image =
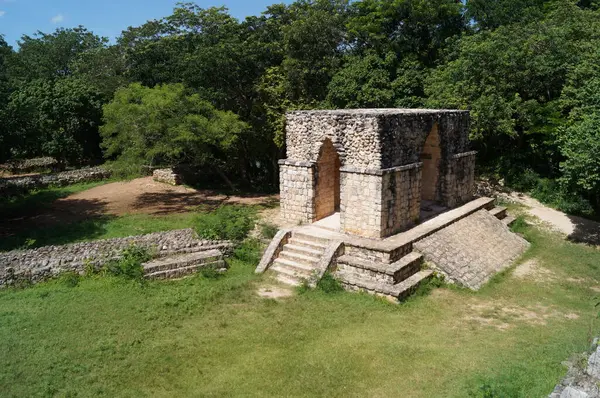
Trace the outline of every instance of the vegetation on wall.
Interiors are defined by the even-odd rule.
[[[192,3],[179,3],[171,15],[125,30],[113,45],[82,27],[22,37],[16,50],[0,39],[0,160],[47,155],[58,157],[62,164],[85,164],[107,159],[130,163],[190,163],[246,189],[277,187],[277,159],[284,156],[284,112],[294,109],[368,107],[430,107],[470,109],[472,117],[472,138],[484,171],[503,179],[512,186],[528,185],[532,190],[542,182],[564,201],[582,203],[574,211],[600,207],[600,167],[597,157],[600,104],[600,7],[596,0],[466,0],[299,0],[287,5],[274,3],[260,15],[237,20],[224,8],[202,8]]]

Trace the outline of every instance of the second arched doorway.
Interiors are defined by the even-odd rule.
[[[315,203],[315,220],[319,220],[329,216],[339,211],[340,207],[340,168],[341,164],[339,156],[331,140],[326,138],[322,143],[316,165],[316,180]]]

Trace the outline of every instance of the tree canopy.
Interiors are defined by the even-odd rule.
[[[298,0],[290,4],[273,4],[260,15],[237,20],[223,7],[203,8],[193,3],[179,3],[170,15],[124,30],[114,45],[82,27],[23,36],[15,50],[0,38],[0,160],[51,154],[66,164],[84,164],[105,159],[130,158],[131,162],[190,162],[202,167],[217,168],[237,183],[251,187],[277,187],[277,159],[284,156],[284,112],[296,109],[380,107],[428,107],[470,109],[473,143],[479,154],[480,170],[506,179],[510,183],[526,173],[555,181],[559,187],[599,208],[600,172],[597,160],[600,69],[600,3],[596,0]]]

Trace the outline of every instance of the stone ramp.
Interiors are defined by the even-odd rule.
[[[505,269],[522,254],[528,249],[529,243],[521,237],[511,232],[504,222],[486,210],[480,210],[414,243],[414,248],[424,254],[426,260],[433,263],[448,279],[466,287],[476,290],[482,286],[495,274]]]

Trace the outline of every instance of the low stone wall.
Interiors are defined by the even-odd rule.
[[[34,189],[38,189],[45,188],[49,186],[64,186],[84,182],[97,181],[111,177],[111,172],[101,167],[93,167],[50,174],[20,177],[4,178],[0,178],[0,194],[7,194],[24,193]]]
[[[201,240],[192,229],[184,229],[122,238],[118,238],[101,240],[57,246],[47,246],[36,249],[26,250],[17,250],[0,253],[0,288],[23,282],[36,283],[67,271],[82,273],[90,266],[98,269],[112,259],[118,259],[123,249],[133,245],[148,249],[154,257],[162,257],[173,254],[197,252],[213,249],[229,250],[233,247],[229,241]]]
[[[19,172],[26,172],[37,169],[48,168],[52,168],[58,164],[57,160],[51,157],[42,157],[38,158],[11,161],[0,165],[0,170],[6,170],[14,173]]]
[[[174,171],[172,168],[168,168],[166,169],[158,169],[154,170],[152,174],[153,176],[153,180],[159,182],[166,183],[172,185],[182,185],[182,176]]]

